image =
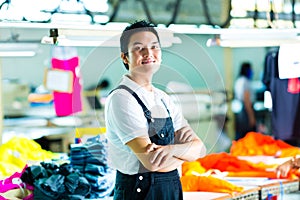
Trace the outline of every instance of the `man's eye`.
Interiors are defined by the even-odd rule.
[[[134,51],[141,51],[142,49],[142,47],[140,46],[135,46],[134,49]]]
[[[154,45],[150,48],[155,49],[160,49],[160,46],[158,45]]]

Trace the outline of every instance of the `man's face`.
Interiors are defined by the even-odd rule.
[[[161,63],[161,50],[160,45],[158,39],[154,33],[147,31],[141,31],[143,32],[138,32],[133,34],[130,38],[128,46],[128,55],[126,58],[125,62],[127,62],[129,66],[129,71],[136,72],[144,72],[142,73],[150,72],[154,73],[158,70]]]

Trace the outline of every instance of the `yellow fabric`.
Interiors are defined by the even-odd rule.
[[[15,171],[20,171],[24,168],[26,164],[30,164],[36,162],[44,161],[59,157],[58,154],[42,149],[38,143],[33,140],[23,137],[14,137],[7,142],[1,145],[0,148],[0,177],[6,177],[12,175]]]

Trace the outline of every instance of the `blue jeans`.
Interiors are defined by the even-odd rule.
[[[183,198],[182,189],[179,175],[177,170],[174,170],[170,172],[154,172],[140,173],[133,175],[127,175],[117,171],[115,188],[114,189],[114,200],[182,200]]]

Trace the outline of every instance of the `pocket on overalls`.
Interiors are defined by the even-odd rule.
[[[156,135],[157,135],[157,136],[161,142],[159,142],[163,145],[173,144],[171,143],[173,143],[174,135],[173,130],[172,132],[173,128],[174,127],[166,126],[164,127],[160,130],[158,131]]]

